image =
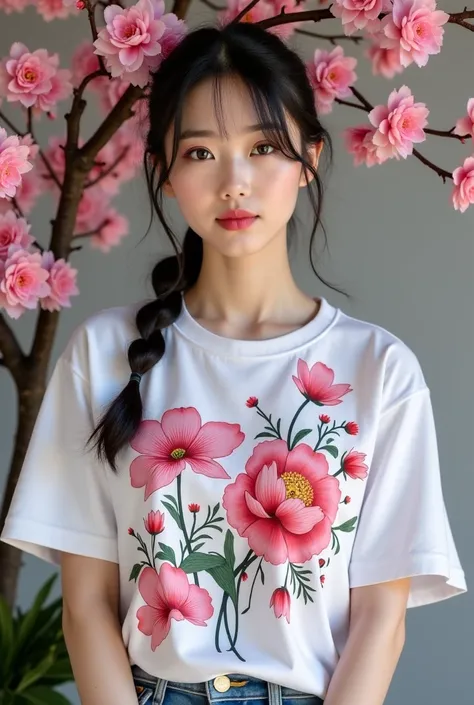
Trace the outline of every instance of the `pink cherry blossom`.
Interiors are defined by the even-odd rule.
[[[452,194],[452,200],[455,209],[464,212],[470,205],[474,203],[474,154],[465,160],[463,165],[454,170],[453,174],[454,188]]]
[[[270,602],[270,607],[274,607],[274,613],[277,618],[281,618],[283,615],[286,619],[288,624],[290,623],[290,615],[291,599],[290,595],[288,591],[284,586],[275,590],[272,595]]]
[[[24,249],[13,246],[9,250],[8,256],[2,267],[3,271],[2,278],[0,282],[0,307],[5,309],[12,318],[19,318],[26,309],[35,309],[39,299],[49,295],[51,289],[47,283],[49,274],[42,266],[42,256],[38,253],[31,253]]]
[[[367,454],[356,451],[352,449],[344,458],[342,462],[343,472],[352,479],[365,479],[368,474],[368,466],[363,462]]]
[[[91,41],[86,40],[80,43],[75,50],[71,60],[72,82],[74,87],[78,87],[84,78],[89,75],[100,69],[98,56],[94,52],[94,46]],[[87,87],[99,91],[106,90],[109,83],[111,82],[109,78],[105,76],[94,78]]]
[[[36,104],[40,95],[49,93],[53,88],[52,77],[56,74],[59,58],[57,54],[50,56],[45,49],[39,49],[31,53],[26,46],[16,41],[12,46],[10,52],[10,58],[4,61],[0,70],[3,75],[1,80],[2,90],[6,84],[6,99],[11,102],[18,101],[27,108],[31,107]]]
[[[165,13],[160,18],[162,22],[164,22],[166,28],[164,33],[160,40],[162,55],[164,59],[172,52],[185,36],[187,32],[187,26],[184,20],[179,19],[174,13]]]
[[[90,238],[90,246],[96,248],[106,253],[114,246],[118,245],[123,238],[129,233],[129,222],[127,218],[111,207],[106,214],[106,219],[105,223],[96,234]]]
[[[34,242],[34,238],[29,233],[31,227],[24,218],[16,216],[14,212],[10,210],[5,214],[0,216],[0,259],[6,261],[9,249],[13,244],[24,249],[28,249],[30,245]]]
[[[332,14],[336,17],[342,20],[343,27],[345,35],[351,35],[358,30],[365,29],[366,32],[372,32],[377,31],[380,27],[381,23],[378,18],[381,13],[386,12],[390,12],[392,7],[390,0],[335,0],[330,9]]]
[[[48,141],[48,147],[45,151],[45,155],[54,172],[62,184],[64,178],[65,168],[65,151],[64,153],[65,137],[51,136]],[[38,165],[38,170],[45,185],[49,189],[57,192],[58,187],[43,163],[42,161]]]
[[[42,112],[46,112],[50,118],[55,119],[57,115],[55,110],[57,102],[67,99],[72,93],[71,72],[67,69],[59,69],[51,79],[51,90],[44,94],[38,96],[37,102],[33,107],[33,113],[38,115]]]
[[[70,297],[74,295],[78,295],[79,291],[76,285],[77,270],[73,268],[63,259],[54,260],[54,254],[49,251],[42,254],[42,267],[50,273],[47,282],[50,287],[50,291],[49,295],[41,299],[41,308],[50,311],[58,311],[62,307],[71,307]]]
[[[388,47],[382,46],[384,40],[379,35],[375,35],[372,43],[365,52],[365,56],[371,60],[372,64],[372,75],[381,75],[388,79],[392,78],[397,74],[402,73],[404,69],[400,62],[400,52],[398,47]]]
[[[376,106],[369,114],[369,120],[376,130],[372,140],[377,147],[377,154],[382,158],[389,158],[398,155],[406,159],[413,151],[413,143],[422,142],[427,138],[423,129],[427,124],[427,118],[429,111],[424,103],[415,103],[410,89],[404,85],[399,90],[395,90],[390,94],[387,106],[383,105]]]
[[[138,431],[130,444],[133,449],[141,454],[132,461],[130,468],[131,483],[133,487],[145,487],[145,500],[155,491],[168,485],[188,466],[195,472],[211,478],[225,479],[230,477],[221,464],[214,459],[228,456],[243,442],[244,436],[239,425],[222,422],[208,422],[203,425],[197,409],[190,407],[172,409],[165,412],[162,417],[161,423],[156,420],[146,420],[141,423]]]
[[[453,133],[462,136],[470,135],[474,140],[474,98],[470,98],[467,104],[467,115],[456,122],[456,126]]]
[[[0,0],[0,11],[5,13],[10,14],[14,12],[23,12],[26,7],[33,4],[33,0]]]
[[[227,521],[243,537],[247,539],[249,546],[255,553],[274,565],[280,565],[289,561],[293,563],[304,563],[322,552],[329,545],[332,524],[336,516],[341,495],[338,479],[329,475],[329,463],[323,454],[313,451],[310,446],[300,442],[291,452],[284,440],[264,441],[256,446],[242,473],[225,488],[222,503],[227,513]]]
[[[104,11],[106,27],[99,32],[98,39],[93,43],[96,48],[95,53],[104,57],[108,69],[113,77],[125,76],[133,85],[145,86],[148,81],[150,69],[159,65],[161,50],[160,39],[165,32],[166,26],[163,21],[154,18],[154,9],[150,0],[139,0],[134,6],[124,9],[117,5],[109,5]]]
[[[20,185],[22,180],[22,175],[30,171],[34,167],[28,160],[30,152],[30,148],[25,144],[21,144],[18,136],[7,136],[6,130],[0,127],[0,198],[8,197],[13,198],[16,194],[17,189]]]
[[[430,55],[439,54],[443,41],[444,30],[442,26],[449,20],[449,14],[436,9],[436,0],[393,0],[393,8],[392,13],[387,15],[383,21],[383,29],[388,41],[387,46],[398,46],[400,51],[400,62],[405,67],[414,62],[420,67],[426,66]]]
[[[315,363],[310,370],[307,363],[303,360],[299,358],[297,366],[298,376],[293,376],[293,380],[301,394],[318,405],[321,406],[334,406],[342,403],[341,397],[353,390],[349,384],[333,384],[334,378],[334,371],[321,362]]]
[[[214,613],[211,598],[207,590],[196,585],[190,584],[186,573],[180,568],[176,568],[167,563],[163,563],[159,572],[148,566],[143,569],[138,579],[138,589],[146,604],[137,610],[138,628],[144,635],[151,636],[151,648],[153,652],[164,640],[170,631],[172,620],[181,621],[186,620],[196,626],[207,627],[206,620],[210,619]]]
[[[314,90],[317,110],[323,114],[331,112],[335,98],[344,98],[351,95],[350,87],[357,79],[354,69],[357,64],[357,59],[350,57],[345,57],[343,47],[337,46],[331,51],[316,49],[313,60],[307,64],[308,75]]]
[[[81,197],[78,208],[75,227],[76,234],[98,230],[106,220],[109,207],[109,201],[106,193],[102,191],[99,187],[93,187],[85,189]]]
[[[27,215],[31,212],[38,198],[44,192],[44,184],[36,168],[31,171],[22,175],[21,183],[16,192],[15,199],[22,212]],[[11,199],[5,198],[0,198],[0,215],[12,211],[13,207]]]
[[[375,129],[369,125],[363,125],[347,128],[344,132],[345,143],[347,151],[354,156],[354,165],[358,166],[364,163],[368,168],[381,163],[381,159],[377,155],[377,148],[373,141],[373,137],[375,133]]]
[[[67,3],[62,0],[36,0],[35,3],[38,13],[42,16],[45,21],[49,22],[55,19],[64,19],[73,14],[78,14],[74,3]]]
[[[239,22],[256,23],[265,19],[279,15],[284,5],[287,13],[293,12],[297,9],[300,11],[304,9],[303,3],[297,4],[295,0],[290,0],[287,2],[280,0],[260,0]],[[228,0],[226,8],[218,14],[218,18],[221,25],[225,25],[231,22],[249,3],[244,0]],[[302,23],[289,23],[282,25],[273,27],[267,30],[285,39],[291,36],[295,30]]]

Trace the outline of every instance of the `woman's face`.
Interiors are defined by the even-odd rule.
[[[236,79],[221,79],[220,89],[224,122],[228,136],[220,136],[213,101],[213,84],[210,80],[197,86],[189,95],[184,107],[181,138],[176,159],[164,190],[167,195],[175,198],[188,225],[201,236],[205,244],[216,249],[224,256],[235,257],[256,253],[276,238],[286,238],[287,224],[295,209],[299,188],[306,185],[301,164],[284,156],[264,135],[257,126],[258,118],[246,86]],[[218,219],[230,209],[244,209],[258,216],[250,226],[234,230],[226,229]],[[165,146],[169,164],[171,158],[173,133],[172,127],[166,138]],[[296,127],[289,121],[290,136],[297,150],[300,138]],[[321,147],[315,145],[309,156],[316,165]]]

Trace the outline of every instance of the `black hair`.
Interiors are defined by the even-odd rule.
[[[311,267],[320,280],[332,288],[317,272],[313,260],[314,237],[321,220],[323,186],[319,173],[310,163],[308,147],[321,142],[325,145],[323,155],[327,163],[331,163],[332,147],[330,136],[319,121],[314,102],[314,96],[304,62],[285,42],[275,35],[252,23],[234,22],[222,27],[204,26],[189,32],[152,75],[148,100],[148,125],[144,163],[147,186],[151,204],[173,247],[175,255],[158,261],[152,272],[152,283],[156,298],[142,307],[136,315],[136,325],[140,336],[130,344],[127,354],[131,370],[138,378],[130,380],[106,411],[89,440],[94,442],[99,459],[107,461],[114,471],[117,454],[133,439],[142,418],[142,404],[139,387],[139,376],[149,371],[164,356],[165,346],[162,330],[173,323],[181,312],[183,294],[195,284],[200,274],[203,255],[203,244],[200,236],[188,227],[182,246],[167,223],[163,209],[163,188],[176,158],[184,104],[189,91],[206,79],[214,79],[215,105],[219,105],[219,79],[226,76],[239,78],[248,90],[265,135],[288,157],[301,163],[314,177],[306,186],[314,213],[314,222],[309,245]],[[285,111],[295,121],[301,135],[301,147],[299,151],[293,146],[285,116]],[[173,153],[168,165],[165,153],[165,138],[171,125],[174,129]],[[225,134],[225,126],[217,109],[216,114],[220,130]],[[266,128],[269,123],[275,125],[277,129]],[[288,226],[294,226],[293,216]],[[323,227],[326,247],[327,237]]]

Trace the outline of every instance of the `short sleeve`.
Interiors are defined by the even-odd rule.
[[[408,606],[412,607],[436,602],[466,591],[466,584],[453,539],[443,497],[440,473],[436,433],[429,389],[423,388],[389,409],[381,416],[351,557],[349,572],[350,588],[412,577]]]
[[[110,495],[108,471],[105,466],[98,462],[93,451],[85,448],[86,442],[94,427],[90,402],[88,381],[75,371],[68,359],[59,358],[45,394],[2,534],[1,539],[21,550],[53,563],[59,563],[61,551],[118,562],[117,533],[114,510]]]

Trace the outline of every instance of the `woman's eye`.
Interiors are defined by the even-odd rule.
[[[195,160],[191,155],[195,153],[199,155],[199,152],[202,156],[202,153],[210,154],[210,152],[204,148],[196,148],[191,150],[184,156],[191,157],[192,160],[199,161],[205,161],[206,159],[207,158],[202,159],[198,156]]]
[[[195,161],[204,161],[208,160],[207,154],[212,156],[208,149],[202,148],[195,148],[188,151],[185,156],[190,158]],[[263,150],[258,153],[259,156],[263,156],[271,153],[275,151],[275,147],[268,143],[262,143],[253,148],[256,150]],[[196,155],[195,157],[191,155]]]
[[[270,150],[274,150],[275,149],[272,144],[267,143],[263,143],[261,144],[256,146],[255,149],[266,148],[270,148]],[[271,153],[272,152],[266,151],[262,153],[259,154],[262,155],[263,155]]]

